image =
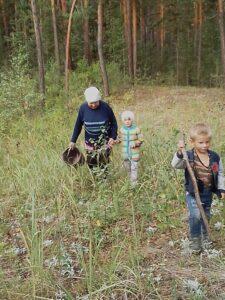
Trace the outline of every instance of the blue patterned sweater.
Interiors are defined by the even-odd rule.
[[[71,142],[76,142],[79,135],[82,129],[82,126],[84,126],[85,132],[85,144],[96,147],[101,147],[105,143],[111,138],[116,139],[117,137],[117,122],[114,114],[112,110],[108,104],[104,101],[100,101],[100,105],[96,109],[92,109],[89,107],[87,102],[83,103],[80,107],[75,125],[71,139]]]

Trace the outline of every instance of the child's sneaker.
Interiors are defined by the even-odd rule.
[[[211,240],[208,235],[209,234],[203,234],[202,237],[202,243],[203,249],[208,249],[212,248],[212,244],[213,244]]]
[[[200,237],[196,237],[191,239],[190,249],[191,249],[193,253],[200,253],[202,250],[201,239]]]

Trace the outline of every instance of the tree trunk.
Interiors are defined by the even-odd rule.
[[[59,48],[58,38],[57,29],[56,13],[55,10],[55,4],[54,0],[51,0],[52,17],[53,30],[54,36],[54,44],[55,56],[55,60],[58,67],[58,71],[60,71],[60,65]]]
[[[103,53],[103,0],[99,0],[98,3],[98,35],[97,39],[98,51],[99,58],[101,71],[103,81],[104,91],[105,96],[109,96],[109,89],[108,78],[105,65]]]
[[[133,29],[132,33],[133,43],[133,71],[134,77],[136,77],[137,67],[137,5],[136,0],[132,0],[132,21]]]
[[[197,82],[198,86],[200,83],[201,67],[201,63],[202,45],[202,0],[199,0],[198,3],[198,48],[197,59],[198,57],[197,64]]]
[[[61,8],[63,13],[65,14],[67,11],[67,7],[66,0],[61,0]]]
[[[193,22],[194,26],[194,47],[193,45],[194,51],[194,57],[198,56],[197,55],[197,45],[198,29],[198,4],[196,0],[194,3],[194,18]]]
[[[4,0],[0,0],[1,7],[2,13],[3,25],[4,29],[4,33],[7,37],[9,34],[9,27],[7,17],[5,10],[5,4]]]
[[[224,25],[224,20],[223,22],[224,15],[224,11],[223,0],[218,0],[218,18],[220,34],[221,48],[221,59],[223,70],[224,85],[225,87],[225,42]]]
[[[36,0],[31,0],[31,5],[33,18],[35,34],[36,41],[37,55],[38,62],[39,76],[39,90],[42,96],[42,107],[44,107],[45,103],[44,97],[45,93],[45,86],[44,67],[43,53],[41,37],[40,28],[39,18],[37,12]]]
[[[176,47],[176,84],[178,87],[179,81],[179,32],[177,32]]]
[[[133,78],[133,54],[132,39],[132,35],[131,18],[131,0],[125,0],[126,6],[126,14],[127,18],[126,27],[127,43],[128,53],[128,68],[130,77]]]
[[[140,34],[142,47],[146,48],[146,26],[145,17],[143,5],[143,1],[141,2],[140,11]]]
[[[61,0],[60,5],[61,3],[61,9],[63,14],[66,15],[67,13],[67,5],[66,0]],[[68,27],[68,20],[64,19],[63,24],[63,28],[64,28],[63,32],[65,33],[65,44],[66,46],[67,38],[66,34]],[[70,69],[71,71],[71,59],[70,48],[69,50],[68,66],[69,71]]]
[[[76,1],[77,0],[73,0],[71,7],[69,18],[68,25],[66,40],[66,47],[65,64],[65,90],[68,91],[68,80],[69,66],[69,62],[70,44],[70,40],[71,26],[73,13]]]
[[[83,0],[84,8],[84,14],[83,29],[84,47],[84,57],[88,64],[89,66],[91,62],[90,47],[89,30],[89,25],[88,8],[89,0]]]
[[[127,40],[126,23],[126,11],[125,0],[121,0],[120,3],[120,11],[123,18],[123,35],[125,43],[125,47],[123,49],[123,67],[124,77],[126,74],[126,64],[127,58],[126,60],[127,46]]]
[[[122,0],[121,3],[121,9],[123,14],[124,24],[123,28],[125,41],[126,43],[126,48],[128,44],[127,29],[126,31],[127,25],[127,14],[126,7],[126,3],[125,1],[127,0]]]
[[[20,24],[18,22],[18,16],[19,18],[18,13],[18,4],[16,1],[14,4],[14,24],[15,30],[16,32],[20,32],[21,31]]]
[[[57,8],[60,8],[61,2],[60,0],[57,0],[56,5]]]
[[[161,62],[162,64],[163,60],[164,44],[165,35],[164,24],[164,5],[162,1],[160,4],[160,27],[159,34],[160,46]]]

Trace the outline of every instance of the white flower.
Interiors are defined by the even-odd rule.
[[[76,252],[80,253],[81,252],[88,253],[89,251],[89,249],[85,246],[82,245],[78,243],[73,242],[70,247],[70,249],[72,252]]]
[[[50,268],[58,265],[58,261],[57,257],[53,256],[55,257],[53,257],[50,259],[46,259],[45,261],[45,265]]]
[[[211,214],[214,215],[220,214],[220,210],[217,208],[212,208],[211,210]]]
[[[185,280],[184,281],[184,286],[187,290],[188,291],[196,294],[197,295],[201,295],[203,294],[201,284],[197,281],[196,277],[195,280],[189,280],[191,279]]]
[[[150,267],[145,270],[150,273],[153,273],[155,271],[155,267],[153,266]]]
[[[47,216],[43,218],[43,222],[47,223],[48,224],[53,221],[54,217],[52,214],[51,216]]]
[[[205,254],[206,253],[208,258],[211,259],[219,258],[223,256],[222,250],[210,249],[209,250],[205,250]]]
[[[74,277],[75,274],[73,266],[73,261],[69,254],[69,253],[66,252],[64,248],[62,248],[63,254],[60,260],[60,264],[62,268],[60,272],[61,275],[67,277],[67,278],[71,278]]]
[[[112,298],[109,298],[115,300],[116,299],[116,295],[113,293],[111,293],[110,296]]]
[[[51,240],[46,240],[43,242],[43,246],[46,247],[47,247],[53,244],[53,241]]]
[[[83,295],[85,296],[77,297],[77,300],[89,300],[89,298],[90,300],[89,295]]]
[[[62,276],[69,278],[73,278],[75,274],[73,267],[71,266],[72,267],[67,268],[69,267],[65,268],[63,268],[60,273]]]
[[[158,285],[162,279],[161,275],[159,275],[153,278],[153,279]]]
[[[223,207],[224,205],[222,201],[218,199],[214,199],[212,203],[212,207],[217,207],[215,206],[219,207]]]
[[[173,242],[172,240],[168,242],[168,244],[170,247],[174,247],[174,243],[175,245],[174,240]]]
[[[66,293],[61,290],[60,290],[56,292],[55,297],[56,295],[56,300],[62,300],[66,299]]]
[[[25,248],[21,248],[17,247],[13,249],[14,253],[17,255],[25,254],[27,251],[27,249]]]
[[[150,226],[146,229],[147,232],[153,234],[156,230],[157,232],[157,228]]]
[[[214,207],[218,205],[219,204],[219,200],[218,199],[214,199],[212,203],[212,207]]]
[[[218,222],[214,224],[214,228],[219,231],[220,230],[224,227],[223,223],[218,221]]]
[[[182,251],[180,252],[184,255],[188,255],[192,254],[192,251],[190,247],[191,242],[186,238],[185,239],[181,239],[181,245]]]

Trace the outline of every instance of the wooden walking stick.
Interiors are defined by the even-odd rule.
[[[205,212],[202,205],[199,193],[197,181],[194,173],[189,161],[185,147],[182,151],[184,161],[186,162],[186,166],[192,182],[194,188],[194,192],[197,206],[198,206],[200,213],[202,218],[208,235],[211,240],[210,234],[211,236],[208,220],[206,216]],[[186,147],[185,138],[185,134],[183,134],[183,138],[184,144]]]

